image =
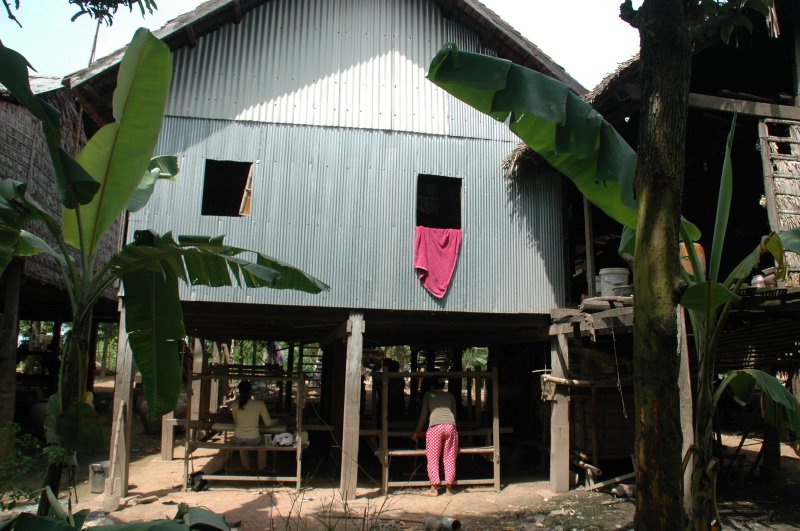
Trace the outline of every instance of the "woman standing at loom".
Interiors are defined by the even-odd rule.
[[[430,390],[424,394],[418,425],[412,437],[416,440],[419,436],[426,421],[429,417],[429,426],[425,435],[426,443],[427,470],[431,488],[425,495],[432,496],[438,496],[438,488],[441,483],[439,461],[443,461],[446,490],[446,495],[453,495],[452,485],[455,481],[459,439],[456,427],[456,399],[451,393],[444,391],[444,380],[435,378],[431,383]]]

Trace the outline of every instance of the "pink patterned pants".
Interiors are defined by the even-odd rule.
[[[458,433],[454,425],[446,424],[439,424],[428,428],[426,435],[426,446],[427,468],[428,475],[431,485],[441,485],[439,464],[441,456],[444,467],[445,484],[450,485],[454,484],[456,473],[456,461],[458,453],[458,444],[459,442]]]

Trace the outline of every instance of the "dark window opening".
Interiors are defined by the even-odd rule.
[[[446,228],[461,229],[461,195],[462,179],[429,175],[419,175],[417,191],[417,225],[434,228]]]
[[[252,163],[231,161],[206,160],[201,215],[218,216],[227,216],[236,217],[250,214],[251,175]]]

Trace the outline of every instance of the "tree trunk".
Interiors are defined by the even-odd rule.
[[[6,285],[3,314],[0,320],[0,462],[5,462],[8,458],[13,447],[13,438],[14,432],[8,432],[5,427],[14,420],[16,385],[16,376],[19,296],[22,265],[20,260],[14,259],[8,266],[5,273]]]
[[[638,163],[634,186],[638,208],[638,220],[634,268],[635,308],[634,353],[635,403],[637,415],[635,450],[637,471],[636,529],[681,529],[683,520],[681,458],[681,433],[679,399],[679,361],[676,318],[677,314],[678,243],[685,154],[687,105],[691,58],[685,17],[681,0],[646,0],[635,16],[640,34],[642,95],[638,149]]]
[[[89,352],[88,340],[92,325],[91,311],[84,319],[73,320],[73,327],[66,339],[62,353],[62,360],[59,377],[59,388],[57,393],[59,401],[58,408],[59,413],[66,411],[74,403],[83,400],[86,389]],[[48,466],[44,481],[44,487],[49,486],[57,498],[59,494],[65,462],[51,462]],[[49,501],[44,491],[40,499],[37,514],[46,516],[49,512]]]

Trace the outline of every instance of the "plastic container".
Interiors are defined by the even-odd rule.
[[[613,289],[616,287],[624,286],[629,284],[629,270],[626,268],[605,268],[599,270],[600,278],[601,278],[600,287],[601,296],[606,297],[611,297],[615,296]]]
[[[107,460],[95,463],[89,465],[89,473],[90,493],[100,493],[104,492],[105,484],[105,479],[109,477],[110,461]]]

